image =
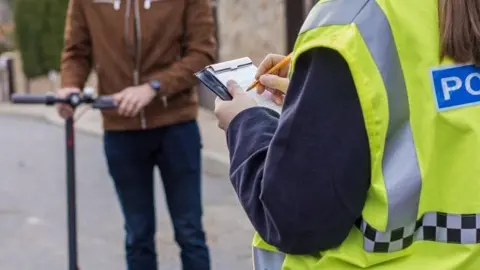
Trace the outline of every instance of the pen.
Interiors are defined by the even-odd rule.
[[[279,62],[273,67],[264,74],[272,74],[276,72],[290,62],[291,58],[293,53],[291,53]],[[259,80],[255,80],[247,89],[246,91],[249,91],[254,88],[259,84]]]

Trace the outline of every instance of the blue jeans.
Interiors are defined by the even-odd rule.
[[[168,209],[173,223],[175,240],[181,249],[181,259],[184,270],[210,270],[210,264],[209,251],[207,247],[202,222],[201,185],[201,141],[197,121],[192,121],[184,123],[150,130],[128,131],[106,131],[104,137],[104,147],[110,175],[113,179],[124,216],[126,234],[125,245],[128,270],[157,270],[157,259],[154,239],[156,226],[155,215],[153,183],[153,174],[155,165],[159,168],[164,187]]]

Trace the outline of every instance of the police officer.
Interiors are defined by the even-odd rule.
[[[480,2],[476,0],[451,1],[435,0],[355,0],[332,0],[319,2],[310,13],[300,32],[290,66],[290,77],[284,69],[276,76],[259,76],[265,88],[275,89],[281,76],[289,78],[282,115],[256,105],[234,82],[230,82],[229,88],[234,97],[232,101],[217,101],[216,112],[220,127],[226,130],[231,159],[231,180],[241,203],[256,231],[253,252],[256,269],[281,270],[340,269],[480,269],[480,135]],[[260,68],[259,75],[282,57],[269,55]]]

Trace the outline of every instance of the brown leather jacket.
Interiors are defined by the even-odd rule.
[[[120,117],[114,110],[103,112],[104,128],[108,130],[132,130],[158,127],[195,119],[198,112],[198,99],[195,87],[197,81],[193,73],[213,62],[216,49],[216,42],[214,38],[214,24],[210,0],[70,0],[65,31],[65,45],[61,61],[62,87],[83,87],[92,68],[96,71],[98,78],[98,94],[109,95],[121,91],[130,86],[142,84],[155,79],[162,83],[160,94],[135,118]]]

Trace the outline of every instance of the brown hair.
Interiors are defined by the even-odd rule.
[[[441,50],[441,58],[449,57],[459,63],[473,62],[475,65],[480,66],[480,0],[439,0],[440,24]]]

